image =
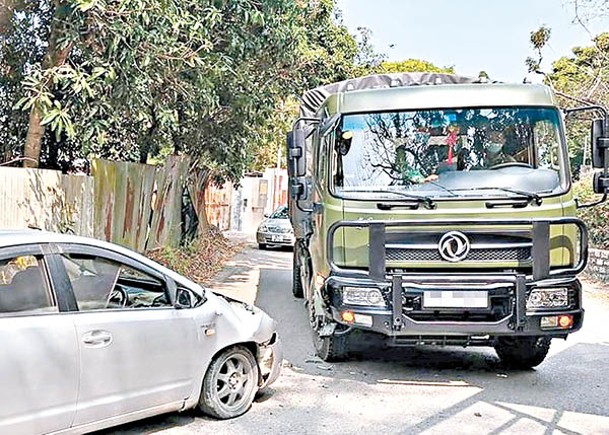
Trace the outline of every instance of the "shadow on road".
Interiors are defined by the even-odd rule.
[[[295,433],[336,433],[473,434],[554,434],[609,434],[609,385],[606,367],[609,360],[609,337],[602,327],[609,313],[606,309],[591,313],[584,326],[595,333],[577,335],[567,343],[557,342],[546,361],[535,370],[515,371],[504,369],[492,349],[478,348],[386,348],[378,337],[366,334],[359,337],[350,358],[346,362],[329,364],[315,358],[303,302],[291,295],[291,253],[283,251],[259,251],[249,249],[241,265],[259,269],[257,303],[277,321],[285,352],[285,366],[282,375],[267,393],[258,398],[250,411],[243,416],[229,421],[218,421],[202,417],[193,412],[166,415],[121,427],[117,433],[194,433],[235,434],[266,433],[278,434]]]
[[[609,384],[606,379],[606,370],[598,370],[609,362],[609,343],[577,343],[561,351],[552,353],[539,368],[527,371],[509,370],[500,363],[493,350],[489,348],[428,347],[412,348],[386,348],[383,339],[373,335],[358,333],[354,340],[349,358],[345,362],[329,364],[318,359],[314,354],[303,301],[293,297],[291,293],[291,269],[262,268],[257,303],[278,321],[280,333],[285,343],[285,358],[290,372],[297,377],[312,377],[326,382],[329,393],[344,382],[376,386],[389,386],[407,396],[409,390],[429,389],[436,390],[463,388],[473,390],[471,394],[412,425],[405,426],[405,433],[418,433],[429,430],[442,432],[453,431],[450,425],[461,420],[463,413],[476,418],[471,409],[482,407],[486,413],[494,416],[496,422],[485,433],[521,432],[534,428],[533,432],[550,433],[557,430],[563,433],[579,433],[574,428],[581,424],[582,433],[591,433],[585,427],[593,419],[592,432],[597,433],[609,433],[609,406]],[[599,432],[597,423],[607,430]]]

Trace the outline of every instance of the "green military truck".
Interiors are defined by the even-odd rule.
[[[305,298],[316,351],[323,360],[341,360],[361,330],[382,335],[390,346],[440,345],[445,346],[492,346],[506,364],[524,368],[539,365],[546,356],[552,338],[565,338],[583,326],[582,289],[577,277],[587,262],[587,234],[585,224],[575,217],[579,204],[573,194],[563,118],[568,113],[589,110],[603,118],[592,121],[592,158],[594,167],[603,169],[594,176],[594,189],[606,199],[608,186],[608,115],[603,107],[583,107],[561,111],[552,90],[544,85],[494,83],[449,74],[412,73],[368,76],[321,87],[304,93],[299,117],[288,137],[288,170],[290,178],[290,215],[297,241],[294,249],[293,294]]]

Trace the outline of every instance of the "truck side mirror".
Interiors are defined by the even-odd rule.
[[[609,177],[605,177],[602,172],[598,172],[594,174],[593,183],[593,188],[595,193],[598,194],[605,194],[609,189]]]
[[[604,169],[607,164],[607,155],[606,151],[609,147],[609,137],[607,137],[607,133],[605,126],[605,120],[601,119],[597,119],[592,122],[591,135],[592,159],[592,164],[594,168]]]
[[[306,175],[305,141],[305,134],[303,129],[296,127],[295,129],[287,134],[287,143],[288,175],[291,177],[300,177]]]

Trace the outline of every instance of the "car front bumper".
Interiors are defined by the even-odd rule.
[[[270,342],[259,347],[259,357],[258,361],[261,377],[260,390],[270,385],[277,380],[280,374],[283,358],[283,352],[282,343],[277,333],[276,332]]]
[[[295,240],[293,233],[278,233],[274,232],[272,233],[259,231],[256,235],[258,245],[259,244],[269,245],[284,246],[294,246]]]

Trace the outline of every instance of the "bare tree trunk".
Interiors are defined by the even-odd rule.
[[[209,185],[210,171],[204,171],[204,174],[201,180],[200,189],[200,204],[198,209],[199,215],[199,234],[201,235],[206,233],[209,229],[209,220],[207,214],[205,195],[207,189]]]
[[[209,170],[194,169],[191,170],[188,182],[192,201],[198,218],[198,236],[205,234],[209,228],[209,221],[206,212],[205,192],[208,186],[211,173]]]
[[[34,105],[30,113],[26,142],[24,146],[24,162],[23,166],[27,168],[37,168],[39,165],[42,138],[44,134],[45,128],[41,125],[42,117],[40,109]]]
[[[40,107],[34,105],[31,111],[29,121],[28,130],[24,147],[24,167],[36,168],[39,166],[42,140],[45,131],[45,127],[41,125],[42,119],[42,113]],[[42,63],[43,70],[63,65],[66,61],[72,49],[72,45],[70,44],[62,49],[57,49],[57,43],[60,33],[61,19],[64,18],[55,16],[51,25],[53,26],[50,33],[49,42],[45,56]],[[61,5],[62,1],[55,1],[56,10]]]

